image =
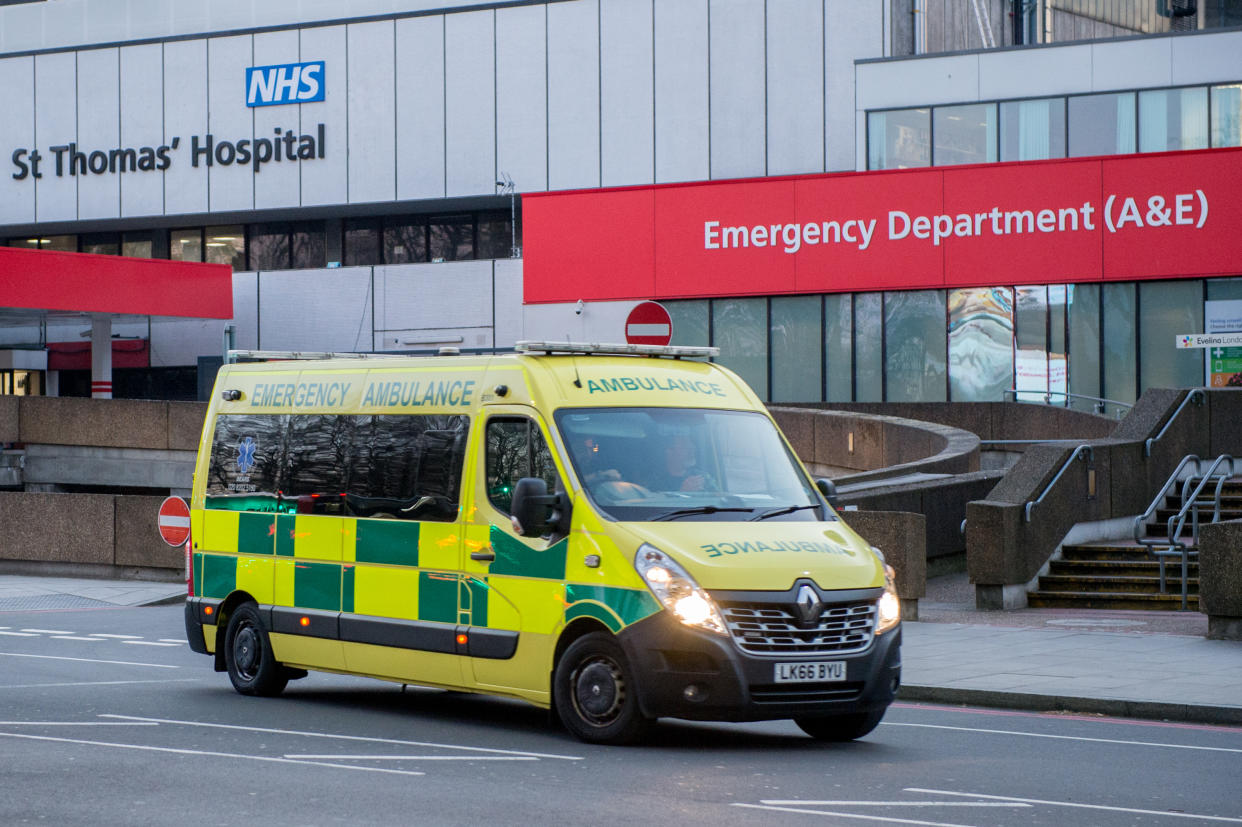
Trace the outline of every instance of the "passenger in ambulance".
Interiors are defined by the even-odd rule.
[[[587,485],[622,480],[622,475],[613,465],[609,457],[609,452],[605,450],[599,439],[594,437],[583,437],[575,447],[574,452],[582,479]]]
[[[698,465],[696,445],[690,436],[682,434],[670,437],[665,442],[662,453],[663,465],[657,469],[648,488],[657,491],[703,491],[713,487],[711,476]]]

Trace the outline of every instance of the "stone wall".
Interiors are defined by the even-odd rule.
[[[1199,599],[1200,611],[1208,615],[1209,624],[1208,637],[1216,639],[1242,640],[1242,519],[1202,526],[1200,532],[1199,571]]]

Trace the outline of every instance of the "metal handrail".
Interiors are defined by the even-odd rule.
[[[1160,593],[1167,593],[1166,558],[1177,556],[1181,562],[1181,584],[1182,610],[1188,609],[1188,560],[1198,554],[1199,510],[1203,503],[1198,500],[1209,482],[1216,482],[1211,501],[1213,507],[1212,524],[1219,521],[1223,486],[1236,472],[1235,460],[1231,455],[1223,454],[1216,458],[1206,470],[1202,470],[1202,462],[1195,454],[1184,457],[1146,511],[1134,519],[1135,540],[1159,560]],[[1176,514],[1170,516],[1167,522],[1165,540],[1143,536],[1143,527],[1154,514],[1171,489],[1176,487],[1179,480],[1182,484],[1181,506]],[[1190,546],[1181,539],[1188,513],[1191,517],[1192,526]],[[1182,480],[1182,473],[1193,462],[1194,470]],[[1227,462],[1229,471],[1218,473],[1217,469]]]
[[[1098,414],[1103,414],[1107,405],[1114,405],[1118,410],[1119,419],[1122,411],[1127,411],[1133,408],[1133,404],[1110,399],[1060,391],[1010,388],[1003,391],[1001,396],[1012,396],[1014,401],[1024,401],[1017,399],[1017,394],[1042,394],[1044,400],[1043,404],[1052,405],[1052,397],[1060,397],[1066,399],[1066,404],[1062,407],[1067,407],[1070,400],[1077,399],[1086,400],[1092,402],[1094,411]]]
[[[1161,439],[1186,406],[1193,401],[1200,405],[1205,401],[1206,397],[1204,389],[1200,388],[1194,388],[1181,403],[1157,435],[1146,440],[1145,445],[1145,456],[1150,457],[1153,444]]]
[[[1041,502],[1056,484],[1073,462],[1085,454],[1088,462],[1093,461],[1093,447],[1088,444],[1080,444],[1072,453],[1043,491],[1038,498],[1025,504],[1025,521],[1030,523],[1033,507]]]

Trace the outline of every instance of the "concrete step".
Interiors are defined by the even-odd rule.
[[[1145,561],[1154,559],[1146,547],[1135,542],[1129,541],[1115,541],[1117,542],[1065,545],[1062,549],[1062,560],[1069,561]]]
[[[1111,593],[1131,595],[1160,595],[1158,574],[1151,576],[1089,576],[1052,574],[1041,576],[1039,580],[1039,592]],[[1181,593],[1180,569],[1175,577],[1171,571],[1166,572],[1167,589]],[[1188,591],[1192,594],[1198,594],[1198,578],[1188,576]]]
[[[1144,560],[1119,559],[1115,560],[1053,560],[1050,566],[1050,574],[1056,575],[1079,576],[1129,577],[1158,576],[1160,565],[1158,560],[1152,557]],[[1175,568],[1180,574],[1180,560],[1172,559],[1166,562],[1166,568],[1171,571]],[[1198,577],[1198,564],[1193,559],[1188,565],[1189,576]]]
[[[1063,608],[1088,609],[1166,611],[1179,611],[1182,607],[1180,594],[1152,595],[1117,593],[1099,593],[1036,591],[1028,594],[1028,605],[1033,608]],[[1198,595],[1191,594],[1188,600],[1188,610],[1198,611]]]

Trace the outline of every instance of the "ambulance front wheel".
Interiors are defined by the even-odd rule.
[[[818,740],[834,742],[844,742],[863,737],[876,728],[884,716],[886,709],[881,709],[867,712],[819,717],[804,717],[794,718],[795,722],[805,733]]]
[[[592,632],[580,638],[568,647],[558,664],[555,673],[554,702],[559,718],[568,730],[583,741],[605,744],[628,744],[640,740],[653,723],[640,711],[632,670],[622,648],[612,636],[603,632]]]
[[[228,674],[235,689],[243,695],[272,696],[280,694],[286,686],[290,676],[275,659],[267,632],[264,628],[256,604],[246,602],[235,609],[228,623],[225,642],[225,658]]]

